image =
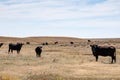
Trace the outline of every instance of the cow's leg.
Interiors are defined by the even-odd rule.
[[[114,53],[114,61],[116,64],[116,50]]]
[[[38,57],[41,57],[41,55],[42,54],[38,53]]]
[[[11,48],[11,53],[13,53],[13,50]]]
[[[116,64],[116,56],[111,56],[112,60],[111,63],[113,63],[113,60]]]
[[[9,47],[8,53],[9,55],[10,49]]]
[[[115,56],[111,56],[112,60],[111,63],[113,63],[114,57]]]
[[[40,52],[39,57],[41,57],[41,53]]]
[[[116,64],[116,56],[114,56],[114,61]]]
[[[37,53],[37,57],[41,57],[41,53]]]
[[[21,51],[17,50],[17,54],[21,53],[19,52]]]
[[[36,53],[36,57],[40,57],[40,54],[38,53]]]
[[[96,61],[98,61],[98,56],[96,56]]]

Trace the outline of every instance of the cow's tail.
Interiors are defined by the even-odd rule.
[[[116,61],[116,49],[115,47],[114,57],[115,63]]]

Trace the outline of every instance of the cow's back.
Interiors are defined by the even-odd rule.
[[[115,49],[115,47],[111,46],[98,46],[96,49],[97,54],[99,55],[106,56],[110,56],[114,55]]]
[[[19,53],[21,49],[23,44],[21,43],[14,44],[10,43],[9,46],[8,54],[11,50],[12,53],[14,49],[15,51],[16,49],[17,53]]]

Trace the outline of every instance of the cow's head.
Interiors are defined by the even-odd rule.
[[[96,48],[99,46],[95,44],[89,46],[91,47],[93,54],[97,53],[96,52]]]
[[[42,46],[39,46],[39,48],[42,48]]]
[[[3,44],[4,43],[0,43],[0,48]]]
[[[94,44],[92,45],[90,45],[90,47],[95,48],[99,45]]]
[[[20,47],[23,47],[21,46],[25,44],[22,43],[18,43],[16,44]]]

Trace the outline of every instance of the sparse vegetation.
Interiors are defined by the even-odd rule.
[[[1,75],[0,73],[0,80],[21,80],[19,76],[11,74],[6,73],[2,73]]]
[[[87,40],[80,40],[72,39],[65,40],[66,42],[59,41],[59,44],[55,45],[54,42],[59,40],[54,40],[50,42],[54,44],[50,44],[42,47],[43,51],[40,58],[38,58],[36,57],[35,48],[37,46],[41,43],[39,38],[37,42],[32,38],[24,40],[26,44],[27,40],[31,43],[28,45],[23,45],[22,49],[20,54],[17,54],[14,50],[13,54],[8,54],[8,44],[10,40],[15,41],[13,40],[17,41],[17,39],[5,39],[1,38],[0,40],[3,40],[0,42],[5,42],[5,43],[0,49],[0,80],[119,80],[120,78],[120,47],[119,49],[120,44],[120,40],[117,40],[115,43],[116,38],[112,43],[112,40],[90,40],[92,41],[88,44]],[[91,43],[96,43],[100,45],[112,45],[116,47],[117,51],[117,63],[113,64],[110,64],[111,60],[111,58],[109,57],[99,57],[99,61],[97,62],[95,61],[95,57],[92,55],[91,50],[89,46],[89,44],[93,44]],[[69,44],[70,41],[74,41],[74,44],[70,45]],[[49,42],[48,39],[50,40],[51,39],[47,38],[47,42]],[[44,42],[46,39],[45,37],[45,39]]]

